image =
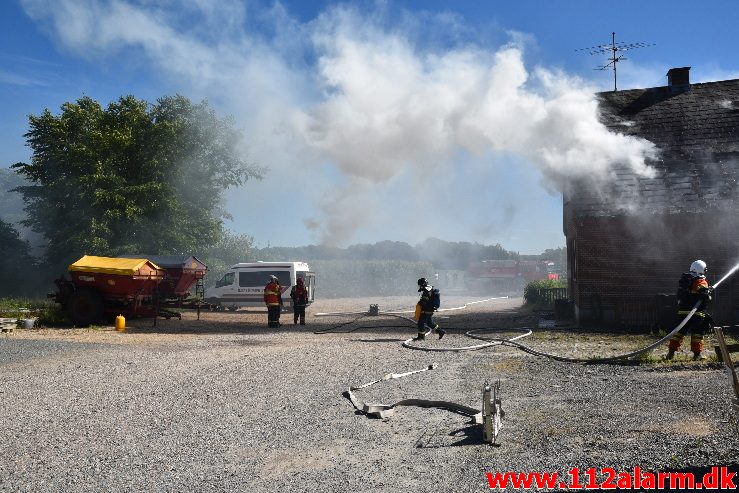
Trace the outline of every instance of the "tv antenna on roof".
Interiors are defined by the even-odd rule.
[[[600,45],[592,47],[579,49],[574,51],[589,51],[589,54],[593,55],[600,54],[611,54],[608,63],[595,69],[596,70],[606,70],[611,66],[613,70],[614,82],[614,92],[617,91],[617,64],[619,61],[626,60],[625,56],[618,53],[626,51],[656,45],[654,44],[648,44],[639,42],[635,43],[624,43],[622,42],[616,43],[615,38],[615,32],[612,32],[612,40],[611,44]]]

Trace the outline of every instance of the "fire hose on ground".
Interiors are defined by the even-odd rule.
[[[344,394],[356,409],[369,417],[388,419],[394,415],[395,407],[406,406],[413,406],[425,408],[435,408],[444,409],[470,418],[472,424],[482,425],[483,441],[494,444],[502,426],[502,420],[505,415],[502,406],[500,395],[500,380],[492,386],[486,383],[483,388],[481,410],[468,406],[449,401],[412,398],[403,400],[390,404],[365,403],[356,396],[355,392],[384,381],[401,378],[436,369],[439,366],[434,363],[423,369],[401,373],[390,373],[385,375],[380,379],[369,382],[362,385],[350,387]]]
[[[500,396],[500,381],[491,388],[486,382],[483,391],[482,410],[478,412],[475,408],[447,401],[420,399],[405,399],[393,404],[370,404],[359,400],[355,392],[380,382],[403,377],[435,369],[437,364],[433,364],[423,369],[399,374],[391,373],[380,379],[358,386],[351,387],[345,394],[355,408],[366,415],[386,419],[393,415],[395,407],[402,406],[437,407],[467,416],[476,424],[481,424],[483,428],[483,441],[494,444],[502,425],[502,419],[505,414],[502,410]],[[455,352],[477,350],[496,345],[504,345],[514,347],[533,355],[545,357],[559,361],[575,363],[607,363],[632,358],[650,351],[672,337],[682,329],[697,311],[703,301],[698,301],[681,322],[669,333],[655,342],[641,349],[624,354],[603,358],[574,358],[561,356],[536,350],[515,341],[532,334],[532,330],[527,328],[507,329],[490,328],[469,330],[463,334],[468,337],[487,342],[470,346],[450,348],[421,347],[412,344],[413,338],[403,341],[403,346],[415,350],[443,352]],[[483,337],[479,332],[492,330],[503,331],[521,331],[520,335],[508,339]],[[336,326],[342,327],[371,314],[363,312],[320,314],[316,316],[360,315],[353,320]],[[415,320],[399,315],[403,312],[383,312],[382,314],[401,318],[415,324]],[[739,268],[739,263],[714,285],[714,289]],[[492,298],[445,310],[456,310],[465,308],[471,304],[489,301],[496,298]],[[374,315],[381,314],[374,304],[370,311]],[[317,334],[328,333],[328,331],[316,331]]]
[[[609,363],[632,358],[647,353],[668,340],[680,331],[693,316],[701,305],[702,301],[698,301],[691,310],[679,324],[669,333],[657,341],[641,349],[620,355],[602,358],[574,358],[561,356],[539,351],[514,341],[518,338],[510,339],[491,339],[480,336],[474,333],[484,329],[473,330],[465,333],[466,336],[477,339],[508,346],[515,347],[523,351],[533,355],[545,357],[559,361],[577,363]],[[722,278],[712,287],[715,291],[721,283],[739,269],[739,264],[737,264]],[[411,345],[412,339],[408,339],[402,345],[411,349],[426,350],[426,348]]]
[[[684,327],[697,310],[699,303],[697,303],[676,328],[658,341],[644,348],[625,354],[604,358],[574,358],[556,355],[537,350],[515,341],[529,336],[533,333],[532,329],[526,327],[516,328],[483,328],[466,331],[464,335],[471,338],[484,341],[483,343],[458,347],[427,347],[415,345],[413,337],[402,342],[403,346],[409,349],[431,352],[453,352],[474,351],[496,346],[503,345],[517,348],[527,353],[560,361],[578,363],[605,363],[632,358],[649,351],[666,341]],[[317,313],[316,317],[358,315],[353,319],[324,330],[315,331],[314,334],[336,333],[339,328],[352,324],[365,317],[370,316],[368,312],[333,312],[329,313]],[[521,332],[521,334],[508,339],[486,337],[478,333],[491,331],[506,332]],[[411,318],[398,315],[402,313],[409,313],[413,311],[389,311],[387,312],[378,312],[378,314],[402,319],[414,325],[417,323]],[[439,311],[465,309],[468,305],[501,298],[490,298],[490,299],[471,302],[459,307],[437,310]],[[343,332],[352,332],[363,327],[356,327],[351,330]],[[405,327],[408,325],[399,325],[396,327]],[[426,334],[430,334],[430,329]]]
[[[532,330],[526,327],[509,329],[491,328],[483,328],[466,331],[464,335],[471,338],[484,341],[484,343],[460,347],[428,347],[415,345],[413,337],[403,341],[402,345],[409,349],[431,352],[457,352],[479,350],[494,346],[503,345],[517,348],[529,354],[549,358],[558,361],[576,363],[608,363],[633,358],[646,353],[664,343],[680,331],[694,315],[700,306],[700,300],[676,327],[670,332],[655,342],[643,348],[627,353],[610,357],[578,358],[562,356],[537,350],[516,341],[532,334]],[[313,332],[317,334],[323,334],[332,332],[337,328],[351,324],[370,314],[369,312],[333,312],[329,313],[319,313],[315,316],[334,316],[359,315],[356,319],[338,325],[326,330]],[[510,339],[485,337],[478,333],[484,331],[510,332],[514,331],[523,333]],[[372,315],[382,315],[400,318],[416,325],[414,319],[400,315],[404,313],[412,313],[411,310],[379,312],[373,304],[375,310]],[[504,297],[501,298],[491,298],[467,303],[461,306],[437,310],[438,312],[462,310],[470,305],[494,300],[508,298]],[[722,278],[713,287],[714,291],[725,280],[739,269],[738,263]]]

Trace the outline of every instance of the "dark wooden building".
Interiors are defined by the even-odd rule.
[[[713,285],[739,261],[739,83],[738,79],[690,85],[688,67],[669,70],[667,87],[605,92],[598,95],[602,122],[614,132],[645,138],[660,147],[659,157],[649,162],[656,172],[653,177],[638,176],[627,166],[616,166],[614,179],[604,186],[594,187],[584,182],[574,184],[564,194],[564,231],[567,243],[569,291],[578,324],[619,324],[631,326],[671,325],[673,318],[664,323],[666,313],[674,317],[677,282],[681,273],[687,271],[692,261],[702,259],[709,263],[708,280]],[[739,277],[738,273],[720,285],[711,311],[717,324],[739,323]]]

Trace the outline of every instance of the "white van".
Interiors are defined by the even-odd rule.
[[[308,305],[314,301],[315,275],[306,262],[254,262],[252,263],[240,263],[233,265],[230,269],[216,284],[205,291],[205,301],[230,310],[235,310],[241,307],[265,307],[263,295],[264,288],[269,281],[271,275],[276,276],[282,289],[282,297],[285,308],[292,306],[292,301],[289,295],[291,287],[297,284],[297,279],[302,277],[308,293]]]

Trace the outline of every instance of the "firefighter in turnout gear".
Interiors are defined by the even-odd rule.
[[[308,300],[308,292],[304,284],[304,279],[298,276],[296,286],[293,286],[290,293],[293,305],[294,317],[294,324],[297,324],[299,319],[301,325],[305,325],[305,311]]]
[[[417,323],[418,334],[415,340],[424,340],[426,333],[426,325],[434,332],[438,333],[440,339],[446,334],[440,327],[432,321],[434,312],[439,306],[439,297],[438,290],[429,285],[425,278],[420,278],[417,282],[419,287],[418,292],[421,292],[421,297],[417,305],[419,309],[419,315]]]
[[[706,263],[701,260],[697,260],[691,264],[690,272],[684,273],[680,278],[677,297],[678,301],[678,318],[681,322],[689,312],[698,304],[696,312],[681,330],[670,339],[666,359],[672,359],[680,347],[686,334],[691,332],[691,350],[693,354],[693,360],[705,359],[701,354],[703,350],[703,340],[705,333],[711,329],[713,322],[709,314],[705,311],[713,296],[713,288],[709,286],[705,276],[707,269]]]
[[[280,327],[281,325],[279,321],[281,309],[283,304],[281,296],[281,287],[276,276],[271,275],[268,283],[264,289],[264,301],[267,307],[268,313],[268,327]]]

